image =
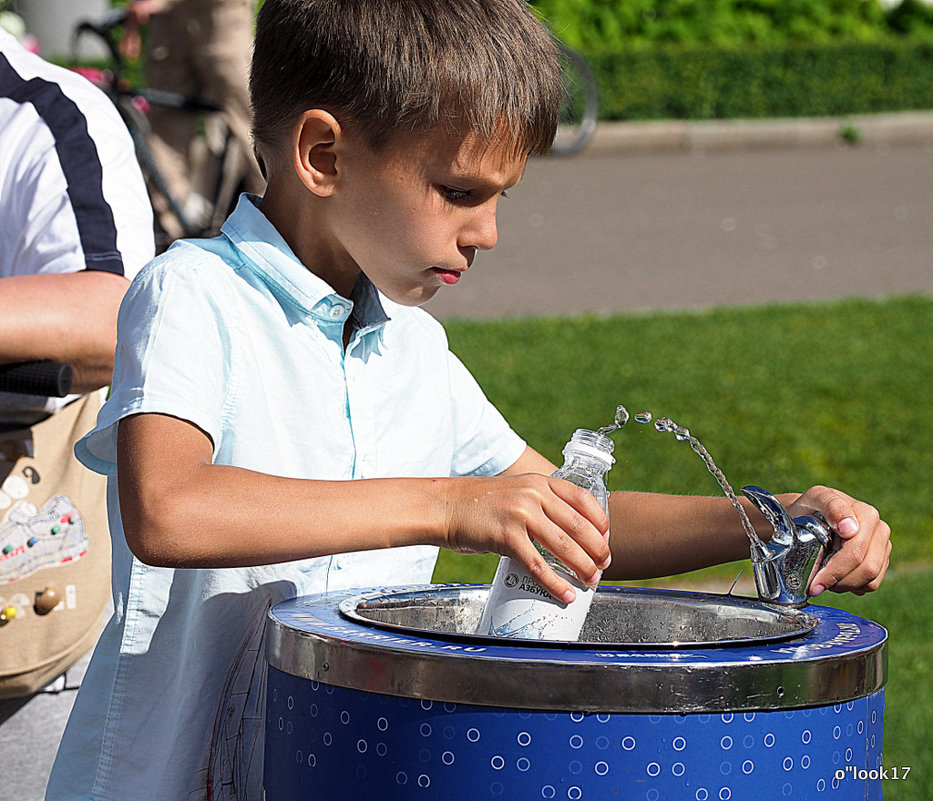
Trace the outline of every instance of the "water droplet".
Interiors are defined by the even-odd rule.
[[[616,411],[613,425],[602,427],[596,431],[597,433],[606,435],[624,426],[629,421],[629,413],[624,405],[619,405]]]
[[[733,489],[723,473],[716,465],[711,456],[699,440],[691,434],[688,429],[678,425],[670,417],[661,417],[654,421],[654,427],[660,432],[672,432],[678,441],[688,441],[692,449],[704,462],[708,470],[717,481],[739,516],[741,524],[752,546],[753,553],[758,553],[763,547]],[[618,405],[616,412],[614,424],[598,429],[598,433],[605,435],[625,425],[629,419],[629,414],[624,405]],[[635,421],[644,424],[652,422],[652,415],[648,410],[634,414]]]

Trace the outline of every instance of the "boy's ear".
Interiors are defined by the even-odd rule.
[[[303,113],[295,127],[293,155],[295,169],[302,183],[315,194],[321,197],[328,197],[336,190],[338,173],[337,164],[336,144],[342,133],[341,125],[329,112],[319,109],[311,109]]]

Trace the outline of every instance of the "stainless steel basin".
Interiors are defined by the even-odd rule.
[[[766,604],[755,599],[704,593],[627,588],[625,592],[596,594],[579,641],[562,643],[561,647],[582,648],[668,649],[733,646],[789,640],[809,633],[818,623],[817,618],[802,610]],[[373,592],[349,598],[339,605],[340,612],[345,618],[384,630],[429,635],[441,635],[449,639],[502,642],[497,638],[475,634],[488,592],[488,586],[454,585],[428,589]],[[555,641],[527,640],[508,640],[516,646],[554,646]]]
[[[389,696],[522,709],[618,713],[643,713],[737,711],[823,706],[870,695],[882,688],[886,675],[886,632],[880,625],[819,604],[802,610],[767,604],[756,599],[682,591],[606,586],[597,591],[583,641],[571,642],[497,638],[473,634],[489,590],[485,585],[419,585],[339,591],[282,602],[271,611],[265,653],[269,666],[306,680]]]

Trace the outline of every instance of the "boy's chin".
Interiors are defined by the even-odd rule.
[[[403,306],[415,307],[422,306],[433,298],[437,293],[441,287],[420,286],[410,290],[407,292],[390,289],[386,290],[379,288],[382,293],[391,300],[396,303]]]

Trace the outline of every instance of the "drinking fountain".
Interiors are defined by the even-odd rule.
[[[474,634],[488,593],[488,585],[422,585],[345,591],[293,599],[271,608],[266,633],[267,684],[264,786],[266,801],[292,801],[297,798],[469,801],[480,799],[607,799],[695,801],[760,798],[880,800],[884,699],[887,633],[882,626],[832,607],[773,603],[732,595],[603,585],[598,590],[579,641],[510,640]]]
[[[816,514],[793,518],[770,492],[750,485],[741,490],[773,526],[769,542],[749,534],[757,597],[605,585],[597,590],[578,641],[512,639],[476,634],[490,585],[426,585],[349,590],[292,599],[271,608],[264,637],[267,666],[264,781],[265,801],[326,798],[331,801],[436,799],[446,801],[624,798],[628,801],[743,801],[754,798],[881,800],[884,687],[887,671],[887,633],[881,625],[834,608],[808,603],[809,582],[834,549],[833,531]]]

